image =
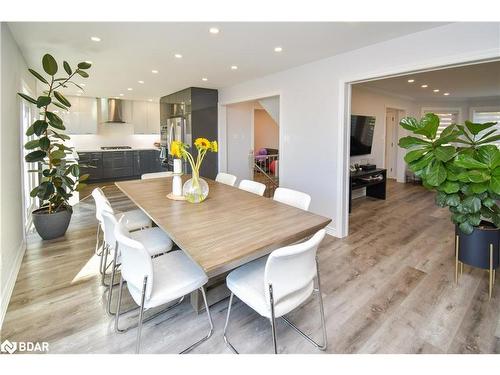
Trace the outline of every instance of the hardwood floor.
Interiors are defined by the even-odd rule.
[[[466,267],[456,286],[454,280],[453,226],[450,222],[447,210],[435,206],[432,194],[419,186],[389,182],[387,201],[362,198],[354,201],[350,222],[350,235],[342,240],[327,236],[319,251],[320,266],[329,341],[327,353],[500,353],[500,284],[497,280],[493,300],[488,300],[487,272]],[[2,329],[2,339],[14,341],[49,341],[51,353],[130,353],[134,351],[135,329],[123,334],[115,334],[112,329],[112,320],[105,314],[103,292],[97,276],[98,260],[94,255],[96,221],[92,199],[85,199],[76,207],[70,228],[63,239],[42,242],[34,235],[26,252]],[[142,353],[175,353],[204,335],[208,328],[205,314],[196,315],[186,300],[182,305],[144,324]],[[270,353],[272,349],[269,322],[238,301],[233,307],[229,335],[234,345],[243,353]],[[230,353],[221,340],[228,300],[215,304],[211,309],[215,327],[214,335],[193,353]],[[319,353],[311,345],[280,321],[277,328],[279,350],[283,353]],[[319,310],[315,300],[311,301],[289,316],[300,328],[316,337],[320,338]],[[126,209],[132,205],[115,187],[109,186],[104,190],[116,209]],[[131,312],[123,322],[132,324],[137,317],[137,312]]]

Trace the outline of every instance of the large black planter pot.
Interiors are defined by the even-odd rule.
[[[500,260],[499,253],[500,230],[490,223],[482,220],[480,227],[475,227],[473,232],[468,235],[461,232],[456,225],[456,234],[458,237],[458,260],[468,265],[483,269],[490,270],[490,245],[492,245],[492,261],[492,265],[493,269],[498,268]]]
[[[44,240],[48,240],[63,236],[68,228],[71,218],[72,212],[71,208],[67,209],[64,209],[54,213],[48,214],[47,209],[44,208],[33,211],[32,216],[34,225],[38,233]]]

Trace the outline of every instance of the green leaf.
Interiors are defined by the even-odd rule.
[[[409,130],[413,132],[419,128],[419,123],[415,118],[411,117],[404,117],[400,122],[400,126],[407,130]]]
[[[408,148],[421,145],[428,146],[431,144],[429,141],[423,140],[423,139],[411,136],[407,136],[400,139],[398,145],[403,148]]]
[[[500,165],[500,152],[496,145],[484,145],[477,148],[477,159],[481,162],[486,164],[489,168],[493,169]]]
[[[500,140],[500,135],[496,135],[485,139],[480,140],[482,141],[477,142],[477,144],[485,144],[489,143],[496,142],[499,140]]]
[[[479,183],[487,181],[490,179],[490,175],[487,171],[483,170],[468,170],[466,173],[468,180],[469,181],[475,183]]]
[[[411,171],[416,172],[422,170],[428,166],[431,162],[435,160],[435,157],[433,153],[429,152],[430,153],[425,154],[422,158],[416,161],[409,163],[408,165]]]
[[[46,121],[42,120],[38,120],[33,123],[34,134],[35,134],[38,136],[45,132],[48,126],[48,124]]]
[[[440,146],[435,148],[433,152],[437,159],[441,161],[446,162],[450,160],[454,157],[456,152],[455,147],[451,146]]]
[[[48,112],[48,110],[46,113],[47,117],[49,120],[50,125],[55,128],[61,130],[65,130],[65,127],[61,118],[52,112]]]
[[[455,213],[451,216],[452,221],[456,224],[459,224],[465,222],[467,218],[465,214]]]
[[[467,215],[467,222],[473,226],[477,226],[480,224],[481,220],[481,216],[480,212],[476,212],[478,213]]]
[[[80,176],[79,175],[79,180],[80,182],[84,181],[88,179],[90,175],[88,174],[84,174]]]
[[[481,207],[481,201],[478,197],[474,196],[470,196],[466,198],[465,198],[462,203],[463,207],[466,209],[467,213],[475,213],[480,211]]]
[[[46,156],[46,152],[41,150],[38,150],[31,152],[25,156],[25,161],[28,162],[35,162],[42,161]]]
[[[446,200],[445,201],[446,205],[454,207],[458,206],[460,203],[461,202],[459,194],[450,194],[446,196]]]
[[[489,131],[484,134],[483,133],[479,139],[479,141],[483,139],[485,139],[490,136],[496,132],[497,132],[497,129],[493,129]]]
[[[446,206],[447,194],[443,193],[445,192],[438,191],[435,198],[436,204],[441,207],[445,207]]]
[[[470,185],[470,189],[473,193],[478,194],[480,194],[488,190],[488,183],[484,183],[473,183]]]
[[[476,160],[470,155],[463,153],[459,153],[454,161],[454,163],[456,166],[468,169],[487,169],[488,167],[486,164]]]
[[[37,104],[37,100],[27,95],[22,93],[18,93],[19,97],[20,95],[21,97],[29,102],[34,103],[32,104]]]
[[[474,227],[466,221],[462,223],[459,226],[460,231],[468,235],[472,233],[474,229]]]
[[[57,73],[58,69],[58,66],[56,61],[53,56],[49,54],[45,54],[42,59],[42,65],[45,72],[50,75],[53,76]]]
[[[40,137],[39,144],[41,149],[46,151],[49,150],[51,143],[48,137],[42,137],[41,139]]]
[[[37,138],[36,140],[32,140],[25,143],[24,148],[28,150],[37,148],[38,146],[39,148],[39,141]]]
[[[439,188],[440,190],[446,192],[444,193],[450,194],[457,193],[460,189],[460,184],[457,182],[449,181],[445,181],[444,183],[439,186]]]
[[[419,159],[427,153],[429,151],[425,148],[423,149],[419,149],[408,152],[405,156],[404,159],[406,162],[406,163],[410,163]]]
[[[496,194],[500,194],[500,176],[496,175],[492,175],[490,180],[489,187],[489,188],[492,192]]]
[[[36,186],[35,188],[31,190],[30,195],[30,197],[34,198],[36,197],[38,192],[39,186]]]
[[[438,186],[442,184],[446,180],[447,172],[442,162],[434,159],[427,165],[425,173],[425,180],[429,185],[434,186]]]
[[[480,132],[493,126],[497,123],[495,122],[490,122],[481,124],[479,123],[474,123],[470,121],[466,120],[468,121],[465,121],[465,125],[470,132],[474,135],[476,135],[480,133]]]
[[[68,111],[68,108],[61,104],[55,101],[53,101],[52,104],[66,111]]]
[[[425,136],[430,139],[434,139],[436,136],[440,121],[438,116],[432,113],[428,113],[420,120],[421,127],[413,132],[416,134],[421,134]]]
[[[82,70],[78,69],[76,72],[81,76],[84,78],[88,78],[89,76],[90,75],[86,72]]]
[[[450,143],[456,141],[457,137],[462,133],[459,131],[454,131],[448,134],[445,134],[444,131],[443,131],[438,139],[434,142],[434,146],[438,146]]]
[[[53,136],[62,140],[67,140],[72,139],[67,135],[62,133],[58,133],[52,130],[53,134]]]
[[[91,64],[87,62],[81,62],[78,64],[78,68],[81,69],[89,69],[91,66]]]
[[[48,96],[39,96],[37,100],[37,107],[39,108],[44,107],[50,104],[51,102],[51,98]]]
[[[72,74],[72,70],[68,62],[67,61],[63,61],[63,67],[67,74],[70,75]]]
[[[489,198],[484,199],[482,202],[483,205],[489,208],[490,208],[496,205],[496,201],[495,200],[488,197]]]
[[[50,154],[51,159],[63,159],[66,155],[64,151],[60,150],[56,150],[51,153]]]
[[[67,107],[71,107],[71,103],[64,97],[64,95],[57,91],[54,91],[54,95],[58,101],[62,104]]]
[[[34,76],[42,82],[46,84],[49,84],[47,80],[37,72],[34,70],[29,68],[28,71]]]

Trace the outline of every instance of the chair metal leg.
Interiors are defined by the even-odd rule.
[[[274,301],[272,285],[270,283],[269,285],[269,291],[270,305],[271,315],[270,319],[272,334],[274,353],[274,354],[278,354],[277,347],[276,325],[275,316],[274,305]]]
[[[116,313],[111,312],[111,303],[113,286],[115,285],[114,282],[117,267],[118,267],[117,263],[118,245],[118,241],[115,246],[115,251],[112,266],[112,273],[110,283],[108,289],[107,314],[108,313],[109,315],[113,315]]]
[[[123,276],[120,276],[119,291],[117,304],[117,308],[115,318],[115,324],[114,326],[115,332],[120,333],[127,332],[124,330],[119,329],[119,325],[120,309],[122,296],[123,286]]]
[[[239,354],[237,350],[235,348],[229,341],[228,337],[227,336],[227,329],[229,321],[232,304],[234,295],[231,291],[226,319],[223,334],[223,338],[225,343],[228,348],[232,350],[233,353],[238,354]]]
[[[311,338],[302,331],[284,316],[282,318],[286,323],[304,338],[317,348],[323,351],[327,349],[327,338],[326,323],[325,319],[323,302],[322,298],[320,277],[319,272],[318,260],[316,259],[317,272],[318,294],[319,304],[320,310],[320,314],[322,329],[323,340],[323,344],[318,344]]]
[[[108,244],[105,244],[103,251],[104,252],[102,256],[104,259],[103,258],[103,263],[101,275],[101,285],[104,286],[109,286],[105,283],[105,279],[106,271],[108,268],[107,260],[109,251],[109,247]]]
[[[145,298],[147,283],[147,276],[145,276],[143,280],[143,285],[141,299],[141,304],[139,314],[139,318],[137,328],[138,328],[137,332],[136,347],[136,354],[139,354],[140,350],[141,336],[144,308]]]
[[[196,347],[210,338],[213,332],[213,323],[210,312],[206,296],[204,289],[204,287],[199,288],[203,296],[206,311],[208,320],[209,320],[210,329],[207,335],[187,348],[183,350],[180,354],[184,354],[190,351]]]

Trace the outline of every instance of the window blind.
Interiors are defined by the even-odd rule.
[[[442,131],[447,127],[452,124],[456,124],[458,122],[458,118],[459,112],[457,111],[439,111],[427,110],[423,113],[427,114],[428,113],[433,113],[435,114],[439,117],[440,121],[440,125],[439,125],[437,133],[437,137],[439,137]]]
[[[500,108],[497,110],[473,110],[472,117],[472,122],[477,123],[496,122],[497,124],[492,128],[487,129],[485,132],[489,131],[495,128],[500,131]],[[493,143],[500,147],[500,141]],[[484,132],[479,134],[481,136]]]

